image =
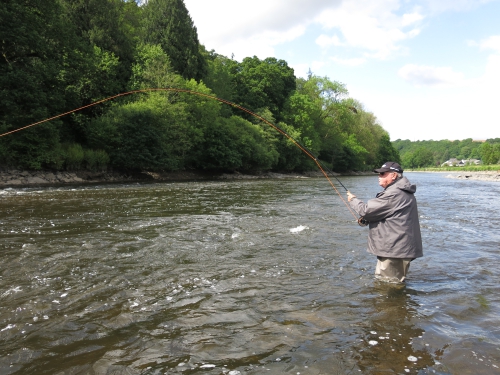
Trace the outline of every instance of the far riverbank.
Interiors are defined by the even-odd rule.
[[[449,178],[468,180],[493,181],[500,182],[500,171],[459,171],[455,172],[445,171],[409,171],[407,172],[424,173],[442,173],[447,174],[446,177]]]
[[[323,177],[321,170],[298,173],[286,173],[264,172],[256,174],[232,173],[216,173],[201,171],[150,172],[123,172],[111,171],[101,172],[79,171],[32,171],[9,169],[0,171],[0,188],[72,185],[85,184],[113,183],[167,181],[229,180],[278,178],[306,178]],[[500,182],[500,171],[460,171],[456,172],[444,171],[415,171],[413,172],[442,173],[447,173],[447,178],[468,180],[493,181]],[[351,175],[372,175],[373,171],[363,172],[329,173],[329,177]]]
[[[51,186],[89,184],[138,182],[185,181],[214,180],[224,180],[277,178],[300,178],[323,177],[322,171],[314,171],[298,173],[286,173],[264,172],[256,174],[245,174],[236,172],[232,173],[216,173],[201,171],[150,172],[149,171],[139,172],[125,172],[109,171],[101,172],[79,171],[32,171],[9,169],[4,170],[0,170],[0,188]],[[372,174],[372,172],[351,172],[344,175],[353,175]],[[329,173],[330,177],[342,175],[337,173]]]
[[[468,171],[466,172],[452,173],[445,177],[467,180],[493,181],[500,182],[500,171],[484,171],[472,172]]]

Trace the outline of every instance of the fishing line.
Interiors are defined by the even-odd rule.
[[[328,175],[329,172],[345,190],[347,192],[348,190],[336,176],[334,173],[321,163],[317,157],[306,147],[296,140],[285,131],[276,125],[267,120],[261,116],[253,112],[248,109],[230,101],[210,95],[192,90],[175,88],[150,88],[144,89],[134,90],[117,94],[89,104],[72,110],[16,129],[2,134],[0,136],[1,137],[30,128],[43,123],[51,121],[82,110],[117,98],[133,94],[160,91],[181,92],[196,95],[218,101],[239,109],[255,117],[268,125],[280,133],[288,139],[304,153],[313,160],[319,169],[353,216],[356,221],[358,220],[357,216],[349,205],[342,196]]]

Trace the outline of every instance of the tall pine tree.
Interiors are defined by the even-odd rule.
[[[200,47],[196,28],[183,1],[184,0],[149,0],[144,7],[144,41],[149,44],[159,44],[169,57],[173,67],[183,78],[188,79],[193,78],[198,81],[205,76],[207,69],[207,64],[200,51]]]

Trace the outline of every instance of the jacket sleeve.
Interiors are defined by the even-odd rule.
[[[362,201],[356,198],[353,199],[350,203],[351,207],[362,217],[369,222],[380,221],[386,218],[391,215],[394,211],[394,206],[393,201],[391,204],[391,194],[383,194],[375,198],[369,200],[366,204]]]

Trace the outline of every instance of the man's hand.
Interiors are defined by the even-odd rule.
[[[350,201],[355,198],[357,197],[354,195],[349,191],[347,191],[348,202],[352,202]]]
[[[368,222],[363,218],[365,217],[360,217],[357,221],[360,226],[367,226],[368,224]]]

